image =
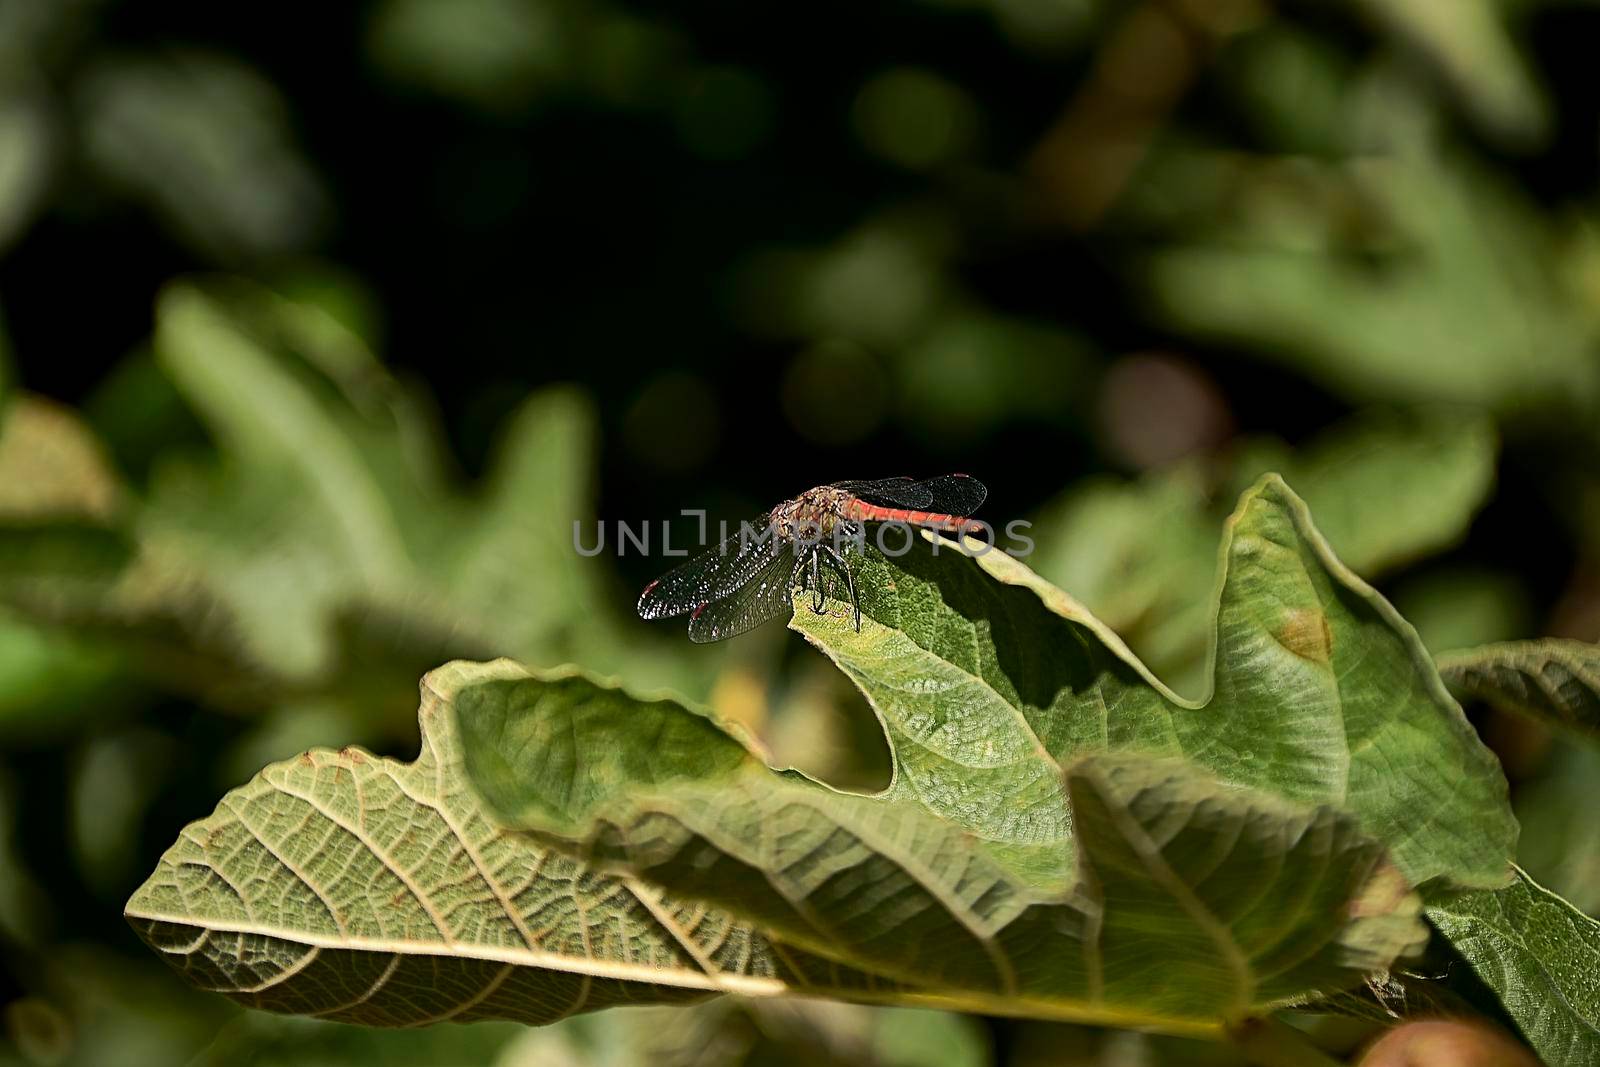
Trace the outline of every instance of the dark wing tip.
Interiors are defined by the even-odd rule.
[[[659,617],[659,608],[650,603],[651,593],[660,585],[660,579],[656,579],[647,584],[642,591],[637,601],[636,609],[641,618],[652,619]]]

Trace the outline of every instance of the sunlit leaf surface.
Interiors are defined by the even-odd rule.
[[[898,760],[894,791],[1048,867],[1055,856],[1050,844],[1064,837],[1053,768],[1086,752],[1125,749],[1187,757],[1224,779],[1309,803],[1336,803],[1358,814],[1364,828],[1384,842],[1413,884],[1436,878],[1487,886],[1502,884],[1515,835],[1501,772],[1444,688],[1414,632],[1379,595],[1342,565],[1314,528],[1303,503],[1271,476],[1247,493],[1227,526],[1210,698],[1196,703],[1177,698],[1136,661],[1119,640],[1075,602],[999,551],[968,560],[946,544],[939,554],[911,553],[863,580],[869,619],[857,635],[844,618],[798,613],[795,625],[815,641],[860,685],[885,723]]]
[[[724,991],[768,996],[796,986],[874,984],[796,951],[783,952],[763,935],[700,903],[675,900],[638,881],[599,874],[490,819],[464,780],[454,708],[438,693],[436,673],[422,708],[423,749],[417,760],[402,764],[353,749],[311,752],[264,769],[251,783],[225,796],[214,815],[190,825],[125,909],[140,935],[197,985],[229,994],[252,1007],[376,1025],[416,1025],[432,1021],[501,1018],[540,1023],[617,1004],[678,1002]]]

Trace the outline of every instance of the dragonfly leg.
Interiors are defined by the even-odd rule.
[[[861,626],[861,609],[857,591],[853,576],[847,567],[845,571],[849,595],[852,606],[854,627],[855,631],[859,634]]]
[[[812,611],[817,614],[824,614],[824,600],[820,569],[821,551],[814,546],[809,553],[809,567],[813,598]]]
[[[796,589],[803,591],[807,588],[806,557],[797,553],[795,565],[792,569],[788,585],[791,592]]]
[[[845,558],[839,550],[830,548],[829,552],[831,561],[836,569],[842,573],[845,579],[853,611],[854,625],[856,632],[860,632],[861,611],[856,587],[852,573]]]

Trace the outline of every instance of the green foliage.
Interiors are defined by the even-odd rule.
[[[560,389],[532,398],[513,413],[485,484],[469,494],[451,486],[441,445],[420,406],[345,328],[318,308],[238,283],[173,285],[158,304],[156,363],[208,428],[219,449],[213,460],[164,456],[138,497],[106,465],[90,431],[69,413],[28,397],[19,398],[0,431],[0,468],[14,472],[1,489],[0,600],[28,619],[138,648],[137,664],[146,675],[244,712],[330,700],[354,723],[382,723],[426,667],[453,654],[513,654],[532,661],[578,659],[603,667],[620,663],[615,616],[597,609],[604,586],[594,569],[573,565],[571,516],[584,513],[592,419],[582,399]],[[674,660],[635,644],[627,660],[641,677],[695,691],[703,684]]]
[[[1457,543],[1493,488],[1497,436],[1491,421],[1470,410],[1437,410],[1403,415],[1368,414],[1342,423],[1295,451],[1273,442],[1246,442],[1235,459],[1230,483],[1240,488],[1270,470],[1304,491],[1305,499],[1316,515],[1319,529],[1349,567],[1361,575],[1376,578]],[[1427,507],[1415,506],[1425,498]]]
[[[1216,526],[1223,517],[1215,502],[1233,497],[1266,471],[1280,472],[1305,495],[1328,542],[1351,569],[1371,580],[1456,542],[1493,487],[1496,436],[1489,421],[1459,412],[1436,411],[1405,416],[1370,414],[1333,427],[1297,451],[1272,440],[1245,441],[1211,473],[1187,463],[1131,483],[1103,481],[1078,487],[1047,509],[1038,522],[1038,551],[1030,561],[1041,575],[1069,591],[1121,636],[1159,673],[1184,692],[1202,686]]]
[[[326,222],[327,202],[320,178],[300,154],[283,120],[283,102],[274,84],[235,58],[206,51],[173,49],[158,56],[130,54],[102,57],[89,64],[77,92],[87,161],[102,182],[163,218],[175,234],[217,262],[234,263],[255,254],[278,254],[303,248]]]
[[[1000,784],[1043,780],[1041,769],[1083,751],[1124,748],[1188,757],[1228,781],[1272,791],[1304,803],[1336,803],[1358,813],[1366,830],[1384,840],[1413,884],[1442,876],[1467,883],[1498,884],[1515,835],[1498,771],[1440,684],[1414,634],[1387,603],[1340,563],[1311,525],[1305,507],[1278,479],[1268,478],[1242,498],[1223,548],[1224,575],[1215,609],[1215,664],[1209,700],[1184,702],[1155,680],[1095,618],[1000,552],[921,573],[908,556],[904,572],[869,577],[868,588],[893,590],[887,604],[868,610],[890,626],[854,634],[838,620],[800,616],[796,626],[817,641],[868,694],[902,755],[900,787],[941,812],[974,803],[976,795],[1008,794],[1010,803],[990,809],[992,819],[1018,823],[981,827],[984,836],[1024,848],[1049,822],[1030,817],[1033,804],[1047,805],[1053,795]],[[933,784],[969,776],[994,783],[952,791]],[[1393,778],[1395,766],[1413,767],[1402,790]],[[1417,835],[1418,819],[1435,826],[1438,834]]]
[[[0,250],[4,249],[25,227],[43,194],[49,166],[51,128],[49,119],[40,99],[30,94],[19,93],[8,97],[0,96]]]
[[[1407,44],[1423,52],[1441,75],[1457,87],[1475,122],[1490,135],[1514,144],[1534,144],[1547,133],[1548,105],[1508,31],[1505,8],[1488,0],[1463,0],[1446,14],[1424,0],[1362,0],[1357,4],[1365,16]]]
[[[1558,1065],[1590,1062],[1597,875],[1594,653],[1600,633],[1600,228],[1583,91],[1594,10],[1580,0],[1111,5],[1103,0],[915,0],[796,21],[781,34],[741,9],[610,0],[382,0],[318,20],[196,21],[149,4],[0,2],[0,987],[0,1063],[860,1065],[1214,1064],[1267,1056],[1214,1040],[1226,1016],[1253,1015],[1287,1063],[1350,1055],[1371,1028],[1437,1014],[1488,1014]],[[694,650],[627,616],[645,561],[578,558],[571,526],[704,504],[737,520],[817,480],[964,468],[991,483],[996,524],[1037,508],[1031,566],[931,549],[862,565],[866,625],[801,611],[794,624],[825,656],[778,629]],[[390,1022],[448,1012],[537,1020],[615,999],[645,1006],[528,1028],[505,1022],[404,1031],[247,1010],[171,976],[116,914],[178,828],[247,779],[180,841],[137,899],[175,912],[139,929],[241,1002]],[[410,917],[399,944],[348,944],[307,893],[311,883],[379,925]],[[416,761],[415,683],[442,662],[502,656],[529,663],[437,671]],[[891,867],[919,847],[943,862],[902,892]],[[1504,762],[1521,834],[1506,812],[1503,778],[1449,694]],[[1419,898],[1433,924],[1426,952],[1411,957]],[[236,937],[242,903],[278,922]],[[368,849],[334,820],[392,835]],[[1099,1026],[1130,1020],[1204,1039]]]
[[[1553,1064],[1577,1064],[1592,1061],[1600,1051],[1600,1003],[1592,977],[1600,963],[1600,924],[1518,871],[1514,884],[1496,891],[1469,891],[1445,895],[1429,905],[1428,917],[1470,962],[1477,973],[1496,993],[1502,1004],[1540,1055]]]
[[[1542,720],[1593,735],[1600,734],[1600,646],[1572,640],[1544,639],[1535,641],[1505,642],[1441,654],[1438,659],[1439,671],[1455,692]]]
[[[127,907],[139,933],[193,979],[253,1006],[383,1025],[488,1017],[538,1022],[621,1003],[674,1001],[711,992],[789,993],[948,1003],[1188,1029],[1353,980],[1417,942],[1416,904],[1374,843],[1330,808],[1302,811],[1217,787],[1181,767],[1122,760],[1080,764],[1066,773],[1088,880],[1065,901],[994,860],[978,842],[914,807],[846,796],[769,771],[698,715],[669,702],[644,704],[578,676],[532,679],[517,667],[448,667],[429,676],[423,757],[405,766],[354,751],[309,754],[269,769],[186,834]],[[495,800],[549,802],[548,779],[564,781],[571,802],[560,815],[602,826],[600,868],[586,868],[486,817],[463,782],[461,751],[490,764],[467,772]],[[1147,1001],[1152,951],[1189,969],[1163,1002]],[[1238,890],[1270,855],[1282,871],[1278,885]],[[574,759],[598,743],[617,763]],[[526,754],[537,766],[506,766],[507,752]],[[627,855],[626,876],[597,873]],[[574,743],[540,746],[551,735]]]
[[[1228,217],[1222,201],[1233,196],[1259,201],[1268,208],[1223,230],[1215,240],[1193,239],[1155,253],[1146,268],[1160,312],[1188,333],[1238,341],[1356,401],[1449,402],[1508,412],[1570,408],[1592,411],[1600,385],[1590,353],[1598,327],[1589,299],[1568,289],[1581,248],[1564,242],[1522,197],[1462,160],[1421,156],[1407,147],[1419,134],[1404,123],[1413,112],[1403,99],[1380,111],[1366,94],[1352,92],[1348,106],[1370,108],[1367,126],[1398,149],[1371,163],[1303,164],[1304,181],[1297,185],[1271,160],[1241,162],[1228,173],[1227,183],[1191,183],[1202,192],[1190,193],[1192,217]],[[1188,169],[1214,164],[1175,154],[1160,166],[1174,168],[1173,183]]]
[[[1215,694],[1203,704],[1176,699],[1094,618],[1008,556],[968,557],[947,541],[871,565],[861,633],[840,609],[794,621],[865,691],[889,734],[895,782],[876,797],[842,793],[797,772],[770,769],[736,731],[672,698],[642,699],[578,672],[531,672],[510,662],[449,665],[424,679],[422,756],[406,765],[355,749],[311,752],[268,768],[185,832],[126,908],[137,931],[183,972],[252,1006],[397,1026],[445,1017],[545,1020],[619,1003],[675,1001],[718,992],[814,994],[1206,1033],[1252,1014],[1338,992],[1420,948],[1415,886],[1500,886],[1515,831],[1497,769],[1467,727],[1409,626],[1335,558],[1283,482],[1270,477],[1246,494],[1230,526],[1217,614]]]
[[[1600,914],[1600,822],[1578,816],[1592,801],[1595,783],[1600,773],[1600,749],[1591,744],[1557,744],[1543,773],[1518,789],[1513,805],[1521,826],[1517,854],[1518,863],[1534,880],[1563,897],[1585,914]]]

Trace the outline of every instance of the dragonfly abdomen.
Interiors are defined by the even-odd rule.
[[[852,499],[845,505],[846,517],[860,521],[889,522],[900,522],[955,533],[964,533],[977,530],[980,525],[968,517],[936,512],[884,507],[867,503],[858,499]]]

